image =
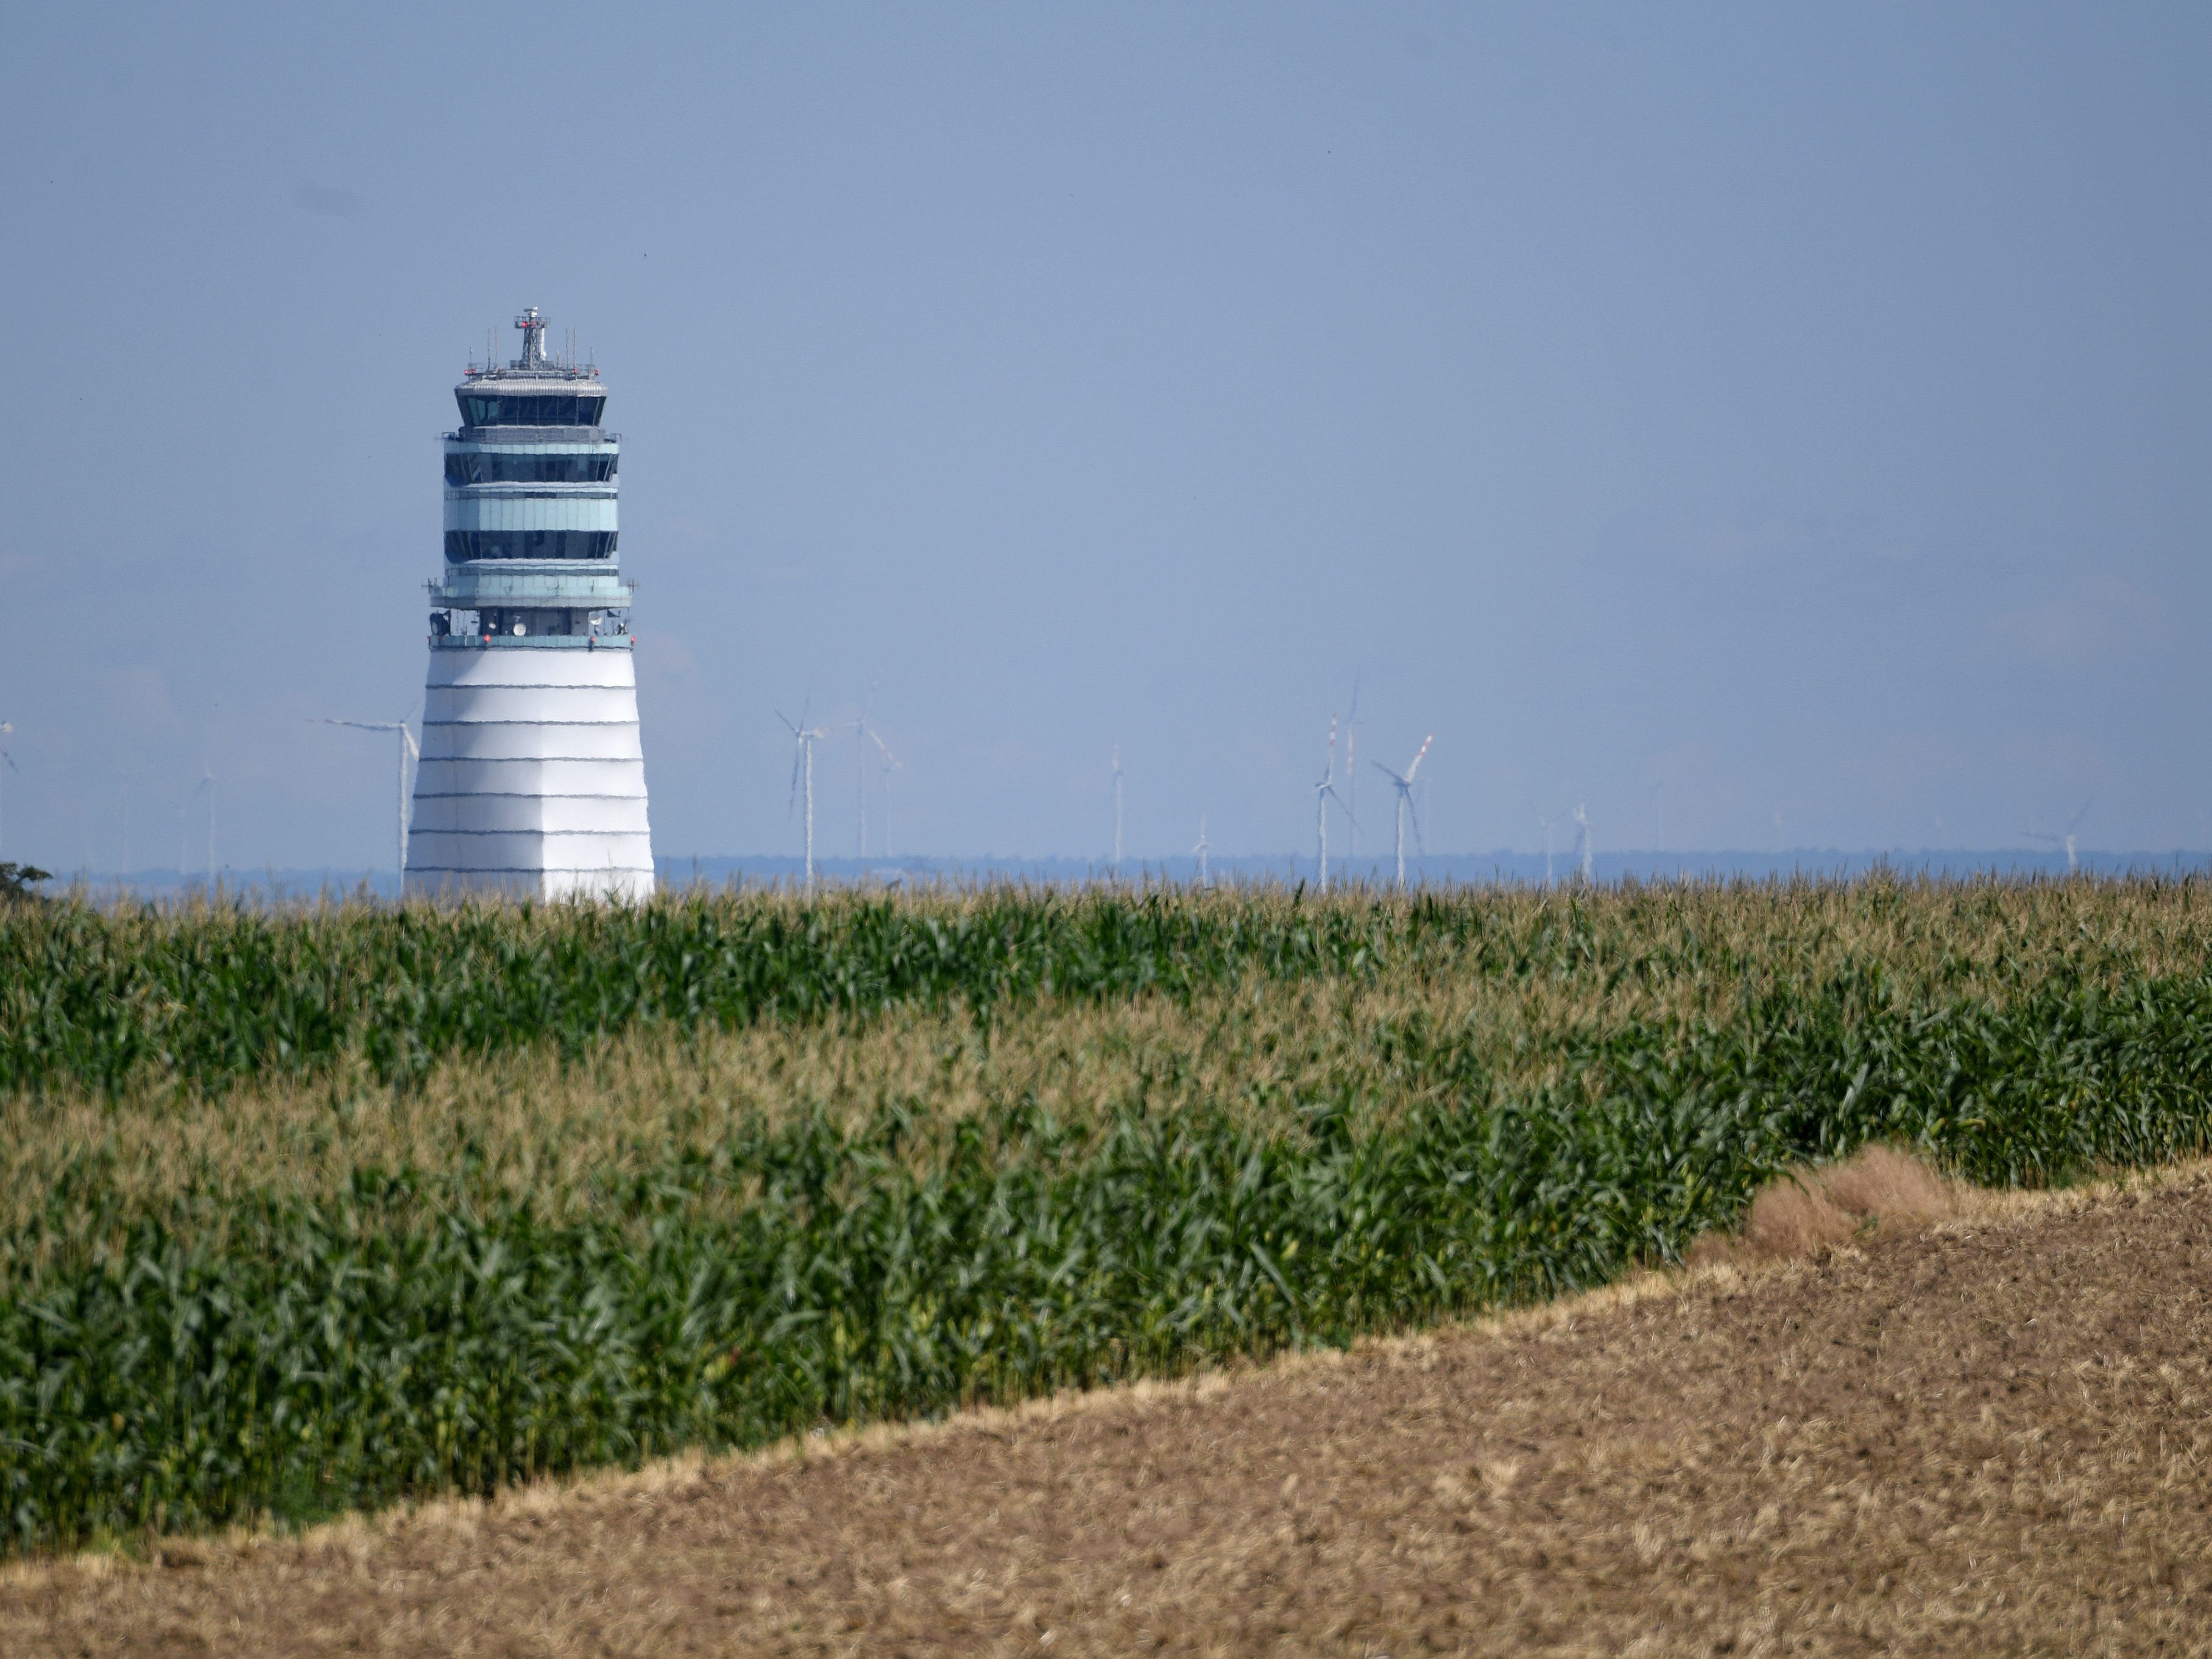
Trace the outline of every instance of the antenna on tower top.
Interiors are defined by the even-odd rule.
[[[537,307],[532,307],[515,319],[514,326],[524,334],[523,356],[512,365],[518,369],[535,369],[546,368],[544,333],[547,325]]]

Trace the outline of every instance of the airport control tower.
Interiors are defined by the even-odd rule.
[[[544,899],[579,896],[642,901],[654,889],[629,617],[634,589],[620,575],[617,543],[618,437],[601,427],[607,392],[594,368],[548,357],[544,321],[534,307],[515,320],[523,342],[520,358],[471,365],[455,392],[464,424],[444,437],[444,567],[429,586],[429,664],[406,868],[406,890],[428,895],[490,890]]]

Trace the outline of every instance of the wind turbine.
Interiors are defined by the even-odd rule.
[[[1322,777],[1314,787],[1317,813],[1318,870],[1318,890],[1324,896],[1328,890],[1328,862],[1327,813],[1329,802],[1334,799],[1349,818],[1350,813],[1335,786],[1334,770],[1334,756],[1339,722],[1333,714],[1330,725],[1327,762]]]
[[[1200,836],[1192,850],[1199,860],[1199,878],[1201,885],[1211,886],[1209,865],[1210,842],[1207,836],[1206,815],[1201,814]]]
[[[2045,842],[2062,847],[2065,854],[2069,875],[2078,872],[2076,842],[2076,828],[2093,801],[2087,801],[2069,818],[2063,836],[2038,831],[2032,827],[2027,832],[2030,838]]]
[[[203,792],[206,793],[208,805],[207,853],[207,881],[211,893],[216,884],[216,780],[209,764],[200,784],[194,793],[194,799]]]
[[[872,685],[867,700],[851,724],[855,746],[857,823],[856,840],[857,856],[865,861],[866,855],[867,819],[866,800],[866,739],[875,735],[866,723],[866,712],[872,705],[876,688]]]
[[[1407,886],[1403,850],[1407,818],[1412,816],[1418,849],[1425,855],[1425,850],[1418,813],[1414,810],[1412,797],[1413,781],[1434,738],[1432,733],[1426,737],[1403,775],[1377,761],[1370,763],[1392,780],[1396,794],[1395,812],[1396,887],[1401,893]]]
[[[778,711],[778,716],[792,732],[796,744],[793,774],[791,803],[797,802],[803,773],[805,803],[805,887],[811,895],[814,886],[813,851],[814,800],[812,756],[813,744],[830,735],[824,729],[802,726]],[[787,803],[787,817],[792,808]],[[803,706],[802,721],[805,712]]]
[[[4,746],[0,746],[0,762],[3,762],[8,769],[19,771],[13,760],[12,756]],[[0,720],[0,739],[14,732],[12,721]]]
[[[1348,860],[1356,860],[1358,854],[1356,809],[1357,782],[1356,757],[1356,732],[1360,723],[1356,720],[1360,677],[1356,671],[1354,684],[1345,722],[1346,756],[1346,806],[1351,825],[1348,834]]]
[[[1539,822],[1544,834],[1546,866],[1545,884],[1548,889],[1554,884],[1553,866],[1554,832],[1560,825],[1560,820],[1544,817],[1539,814]]]
[[[851,727],[855,745],[856,809],[856,857],[865,861],[867,823],[866,803],[866,770],[867,728],[864,714],[854,719]]]
[[[1115,881],[1120,882],[1122,870],[1124,842],[1123,836],[1123,775],[1117,742],[1113,749],[1112,772],[1115,798],[1115,830],[1113,860]]]
[[[1589,823],[1584,806],[1578,803],[1570,816],[1577,827],[1577,846],[1579,856],[1581,880],[1586,886],[1593,882],[1593,856]]]
[[[882,736],[872,728],[867,728],[867,735],[880,752],[880,766],[884,805],[883,856],[887,860],[892,857],[890,797],[890,774],[902,764],[889,749]]]
[[[2069,874],[2078,871],[2075,833],[2078,825],[2092,803],[2087,799],[2069,819],[2063,842],[2069,863]]]
[[[395,891],[404,898],[408,836],[407,808],[408,784],[408,758],[411,752],[419,763],[420,750],[405,721],[373,723],[325,718],[324,724],[377,732],[391,732],[398,733],[396,812],[397,884]]]

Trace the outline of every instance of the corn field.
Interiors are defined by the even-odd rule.
[[[2212,1127],[2212,933],[2203,890],[2184,881],[1951,884],[1859,883],[1421,894],[971,892],[886,898],[692,896],[631,911],[586,908],[110,911],[62,904],[0,912],[0,1532],[16,1553],[271,1516],[290,1520],[697,1446],[750,1446],[821,1425],[919,1415],[1385,1331],[1598,1284],[1723,1225],[1781,1168],[1881,1139],[1911,1143],[1978,1182],[2039,1185],[2203,1151]]]

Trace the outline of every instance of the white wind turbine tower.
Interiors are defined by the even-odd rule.
[[[1122,871],[1124,842],[1123,836],[1123,774],[1117,742],[1113,750],[1112,770],[1115,799],[1115,828],[1113,862],[1116,883],[1120,881]]]
[[[2069,819],[2063,835],[2055,835],[2037,830],[2031,826],[2027,833],[2030,838],[2048,842],[2063,848],[2066,857],[2069,876],[2078,872],[2076,828],[2093,802],[2086,801]]]
[[[1207,836],[1206,815],[1202,814],[1200,837],[1192,850],[1199,861],[1199,878],[1201,885],[1211,886],[1209,865],[1210,842]]]
[[[1584,806],[1578,803],[1570,816],[1577,827],[1577,848],[1579,858],[1581,881],[1587,885],[1593,882],[1593,854],[1589,823]]]
[[[215,885],[216,872],[216,780],[210,764],[205,769],[203,780],[194,793],[194,799],[203,792],[206,794],[208,809],[207,829],[207,880],[211,893]]]
[[[1561,820],[1544,817],[1539,814],[1539,822],[1544,834],[1546,865],[1545,884],[1548,889],[1554,883],[1553,860],[1555,831],[1560,825]]]
[[[872,728],[868,728],[867,735],[879,750],[881,779],[884,803],[883,855],[887,860],[893,856],[891,834],[890,781],[892,771],[902,764],[890,750],[883,737]]]
[[[11,754],[3,746],[0,746],[0,763],[4,763],[6,769],[17,770]],[[11,721],[0,720],[0,738],[12,734],[15,729]]]
[[[397,785],[396,805],[397,893],[404,897],[406,885],[409,782],[408,761],[411,753],[419,763],[420,750],[406,722],[362,722],[325,717],[321,723],[368,732],[396,733]]]
[[[2069,818],[2063,839],[2063,843],[2068,860],[2069,874],[2079,871],[2076,853],[2076,829],[2092,803],[2087,800]]]
[[[821,728],[803,727],[777,711],[778,716],[792,732],[796,744],[792,783],[792,800],[796,803],[803,775],[805,802],[804,861],[805,890],[811,894],[814,884],[813,858],[814,804],[812,750],[814,743],[830,735]]]
[[[872,702],[876,688],[872,685],[867,700],[852,723],[855,750],[856,782],[856,854],[862,860],[866,859],[867,817],[866,800],[866,741],[876,735],[866,722],[866,713]],[[879,748],[882,739],[877,738]]]
[[[1328,860],[1327,815],[1328,805],[1333,799],[1349,818],[1349,811],[1335,786],[1334,770],[1334,756],[1339,722],[1333,714],[1330,725],[1327,762],[1322,777],[1314,787],[1317,812],[1318,872],[1318,891],[1325,896],[1328,890]]]
[[[1361,723],[1356,719],[1360,677],[1356,672],[1354,684],[1345,723],[1345,733],[1346,750],[1346,808],[1350,824],[1347,836],[1348,860],[1356,860],[1358,856],[1356,807],[1357,790],[1356,750],[1356,732]]]
[[[851,722],[855,749],[856,805],[856,857],[863,861],[866,857],[867,817],[866,802],[866,738],[869,734],[864,712]]]
[[[1379,762],[1370,762],[1391,779],[1395,793],[1395,834],[1396,887],[1401,893],[1406,888],[1406,877],[1403,850],[1407,817],[1412,816],[1418,849],[1425,855],[1425,850],[1418,814],[1414,810],[1412,797],[1413,781],[1434,738],[1432,733],[1426,737],[1403,775]]]

